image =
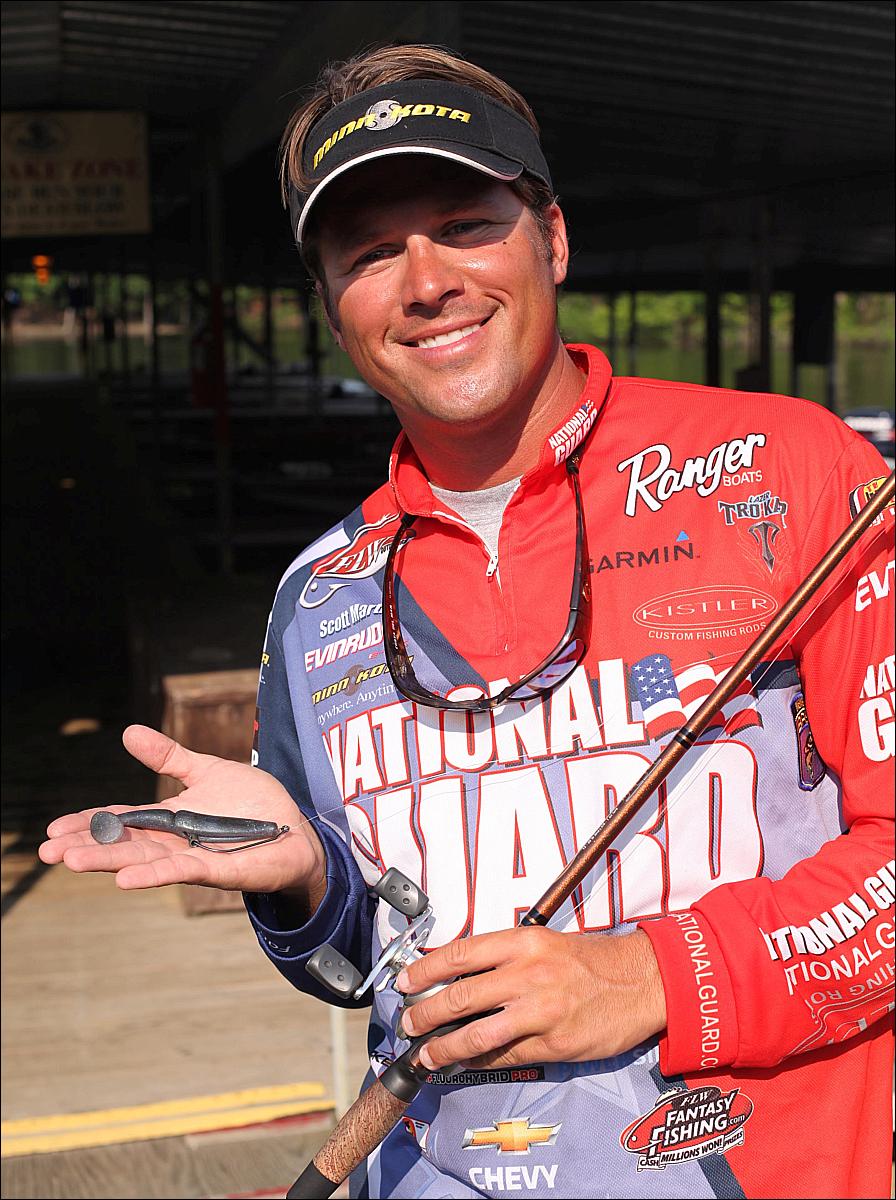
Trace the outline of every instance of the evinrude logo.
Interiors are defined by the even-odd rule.
[[[339,589],[356,580],[372,577],[385,565],[391,543],[392,537],[382,533],[383,528],[399,519],[398,513],[389,513],[377,522],[359,527],[350,543],[328,555],[315,565],[300,595],[300,604],[307,609],[315,608],[323,604]]]
[[[628,469],[631,473],[624,511],[629,518],[635,516],[639,499],[653,512],[659,511],[664,503],[679,491],[695,487],[700,496],[709,496],[719,487],[723,477],[751,467],[755,450],[766,444],[765,434],[750,433],[744,438],[734,438],[712,448],[707,455],[686,458],[680,468],[672,467],[672,452],[667,445],[657,442],[618,464],[617,471],[622,472]],[[647,462],[655,456],[655,461]]]
[[[650,1112],[640,1117],[623,1131],[620,1140],[623,1149],[638,1156],[637,1170],[663,1170],[666,1166],[683,1163],[712,1154],[721,1154],[744,1141],[744,1125],[753,1112],[753,1102],[736,1088],[726,1093],[716,1086],[710,1085],[691,1090],[677,1089],[663,1094]]]

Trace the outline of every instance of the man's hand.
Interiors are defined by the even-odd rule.
[[[274,777],[254,767],[218,757],[192,752],[156,730],[135,724],[124,731],[123,744],[135,758],[158,773],[173,777],[186,785],[186,790],[158,807],[271,821],[290,826],[290,831],[269,844],[228,855],[192,847],[179,835],[126,827],[123,840],[109,845],[96,844],[88,829],[95,808],[69,814],[52,822],[38,854],[44,863],[62,863],[75,872],[99,871],[116,873],[116,884],[123,889],[151,888],[176,883],[204,884],[226,890],[261,891],[299,891],[314,911],[326,888],[326,857],[321,842],[284,787]],[[128,806],[114,805],[107,810],[117,813],[128,812]]]
[[[426,1043],[421,1055],[427,1069],[437,1069],[459,1061],[481,1069],[550,1061],[584,1061],[609,1058],[632,1048],[663,1029],[666,1022],[664,993],[650,941],[642,931],[620,936],[563,934],[537,926],[481,935],[458,940],[431,952],[401,973],[396,982],[401,991],[414,994],[442,981],[465,975],[437,994],[405,1010],[401,1026],[413,1038],[464,1016],[496,1009],[503,1010]]]

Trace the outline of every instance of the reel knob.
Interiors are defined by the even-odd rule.
[[[410,920],[414,919],[426,910],[429,904],[428,898],[421,888],[412,882],[397,868],[389,868],[372,890],[376,895]]]
[[[325,944],[315,951],[306,964],[306,970],[316,980],[337,996],[344,999],[350,999],[362,983],[362,976],[358,970],[330,945]]]

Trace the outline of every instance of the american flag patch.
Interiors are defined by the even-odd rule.
[[[726,675],[727,671],[716,673],[708,663],[693,664],[675,672],[667,655],[655,654],[638,661],[632,668],[631,675],[634,691],[640,703],[647,734],[654,741],[682,727]],[[745,680],[709,724],[709,728],[723,728],[729,736],[749,727],[762,727],[762,721],[757,708],[756,695],[749,680]]]

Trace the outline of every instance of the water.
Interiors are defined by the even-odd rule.
[[[838,345],[836,367],[836,409],[842,413],[863,407],[892,409],[896,376],[893,345],[861,344],[844,341]],[[3,369],[5,378],[83,374],[77,343],[60,338],[16,338],[3,341]],[[627,346],[621,346],[613,366],[617,374],[701,383],[704,370],[702,348],[649,347],[636,349],[633,363]],[[189,346],[185,334],[173,333],[160,337],[160,358],[162,374],[186,372],[189,366]],[[820,403],[826,403],[827,368],[805,365],[800,367],[797,394]],[[148,379],[150,367],[149,348],[141,337],[128,337],[128,367],[134,379]],[[276,350],[281,365],[300,364],[303,358],[299,330],[278,330]],[[781,345],[773,353],[772,391],[788,394],[791,388],[789,347]],[[736,371],[747,364],[747,350],[739,345],[726,345],[722,353],[722,386],[734,387]],[[333,347],[329,347],[322,366],[324,374],[358,377],[348,357]],[[93,343],[91,350],[93,371],[104,371],[107,363],[105,345]],[[121,341],[109,346],[109,365],[114,373],[123,370]],[[250,351],[243,350],[240,365],[244,368],[254,361]],[[255,367],[261,375],[265,368],[255,359]]]

